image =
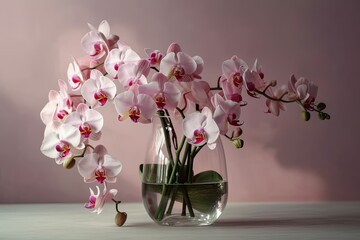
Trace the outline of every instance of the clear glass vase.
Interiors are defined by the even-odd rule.
[[[186,142],[183,136],[181,115],[175,119],[167,114],[167,112],[159,112],[159,116],[154,119],[152,136],[149,143],[145,161],[140,168],[142,183],[142,196],[144,205],[150,217],[157,223],[161,225],[176,226],[194,226],[209,225],[216,221],[224,210],[227,201],[228,191],[227,174],[225,156],[220,137],[217,141],[217,145],[214,150],[210,150],[207,146],[195,147]]]

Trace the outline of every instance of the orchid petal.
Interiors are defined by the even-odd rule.
[[[83,85],[81,89],[81,93],[83,97],[91,106],[95,106],[97,102],[95,98],[94,97],[94,93],[97,92],[98,88],[96,82],[96,80],[92,79],[88,79]]]
[[[126,91],[117,95],[114,100],[115,104],[115,108],[117,112],[120,116],[124,116],[133,105],[134,107],[134,93],[131,91]]]
[[[47,103],[41,111],[40,113],[40,117],[43,123],[46,125],[48,124],[53,120],[55,112],[57,107],[57,103],[53,101],[51,101]]]
[[[139,121],[145,123],[146,123],[150,122],[154,115],[157,109],[156,105],[153,99],[149,96],[145,94],[139,94],[137,97],[138,104],[137,104],[140,109],[141,109],[141,115],[146,119],[140,118]]]
[[[103,167],[106,168],[107,172],[107,176],[113,178],[117,176],[121,171],[122,169],[122,165],[120,161],[113,158],[109,155],[104,155],[104,158]]]
[[[78,167],[79,174],[84,178],[84,181],[88,182],[92,182],[96,181],[95,174],[94,175],[96,168],[97,170],[98,164],[99,154],[95,153],[89,153],[91,154],[86,154],[83,158],[79,160],[78,164],[77,168]]]
[[[186,74],[190,74],[194,73],[197,67],[197,65],[194,59],[190,56],[183,52],[178,52],[177,55],[178,59],[178,63],[182,66]]]
[[[164,74],[164,75],[168,77],[173,70],[174,66],[178,63],[177,62],[175,58],[175,54],[174,52],[170,52],[163,58],[160,64],[160,72]]]
[[[87,123],[91,125],[92,129],[95,133],[100,131],[102,129],[103,125],[103,117],[100,113],[95,110],[91,109],[88,109],[85,113],[85,118]]]
[[[103,33],[103,35],[107,38],[111,37],[110,36],[110,27],[109,23],[105,20],[104,20],[99,24],[98,31],[102,33]]]

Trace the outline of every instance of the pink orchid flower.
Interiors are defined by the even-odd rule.
[[[125,90],[127,90],[131,87],[135,86],[136,85],[142,85],[147,83],[147,79],[146,78],[149,73],[150,69],[150,63],[146,60],[141,60],[135,63],[128,63],[120,65],[118,72],[118,81],[121,83]]]
[[[183,52],[170,52],[163,58],[160,64],[160,72],[162,73],[170,79],[173,77],[175,77],[177,81],[181,81],[188,82],[193,80],[192,76],[191,76],[197,69],[197,64],[194,59],[190,56]]]
[[[288,85],[290,92],[291,98],[300,100],[304,105],[306,107],[308,106],[315,101],[317,94],[318,89],[317,84],[316,86],[314,82],[308,80],[308,79],[302,77],[298,79],[293,75],[292,75]]]
[[[220,134],[226,134],[228,130],[228,125],[236,126],[240,126],[241,125],[239,120],[240,116],[241,110],[240,104],[231,100],[226,100],[219,94],[215,94],[212,99],[212,102],[215,108],[214,115],[214,119],[218,126],[220,131]]]
[[[93,140],[97,140],[100,138],[101,134],[101,130],[103,126],[103,117],[100,113],[95,110],[89,108],[86,104],[82,103],[77,106],[77,107],[76,111],[71,113],[65,121],[66,124],[69,124],[79,129],[80,133],[83,138],[89,138]]]
[[[128,46],[118,41],[117,46],[118,44],[118,48],[115,48],[110,51],[105,61],[104,66],[106,71],[112,78],[117,79],[118,77],[118,71],[120,66],[125,63],[132,62],[136,62],[140,60],[140,59],[139,55]]]
[[[184,134],[187,138],[187,141],[191,144],[195,146],[201,146],[207,144],[210,149],[214,149],[216,146],[216,141],[219,136],[219,129],[217,125],[212,116],[212,113],[210,109],[205,106],[201,112],[194,112],[188,115],[183,121],[183,128]]]
[[[50,129],[50,123],[45,132],[43,141],[41,147],[41,152],[46,156],[55,159],[57,164],[63,164],[64,160],[72,157],[74,152],[77,150],[83,149],[84,145],[81,141],[81,135],[77,128],[71,125],[67,124],[63,124],[56,129]]]
[[[100,32],[95,30],[93,30],[84,35],[84,36],[81,41],[81,45],[83,49],[86,53],[87,54],[95,59],[100,59],[104,57],[108,52],[109,51],[108,42],[104,35]]]
[[[102,184],[104,181],[112,183],[116,182],[117,175],[121,172],[122,166],[120,161],[113,158],[107,154],[106,148],[102,145],[98,145],[92,153],[87,154],[79,161],[78,166],[78,170],[80,174],[84,179],[84,181],[88,183],[92,182],[97,181]]]
[[[159,67],[160,65],[160,63],[164,55],[158,50],[154,50],[149,48],[145,48],[144,50],[146,54],[148,57],[148,61],[149,61],[151,66],[154,67]]]
[[[100,190],[98,186],[96,186],[97,192],[95,195],[94,191],[90,188],[89,187],[90,193],[90,195],[88,203],[85,204],[85,208],[89,209],[93,209],[93,211],[91,212],[95,213],[100,214],[102,211],[104,207],[106,201],[111,199],[114,198],[118,191],[115,189],[110,189],[109,191],[105,191],[105,189],[101,195],[100,194]]]
[[[263,80],[264,76],[265,75],[261,72],[261,68],[258,64],[257,59],[256,59],[253,67],[252,70],[248,69],[246,69],[243,75],[243,77],[245,81],[245,86],[248,91],[252,92],[256,89],[261,90],[265,88],[265,81]]]
[[[227,60],[223,62],[222,66],[222,70],[224,78],[221,80],[226,80],[234,86],[238,88],[241,88],[244,82],[243,75],[247,68],[248,70],[248,65],[241,59],[236,56],[231,57],[233,58]]]
[[[266,100],[266,105],[268,108],[268,112],[274,114],[275,116],[279,116],[280,112],[280,110],[286,110],[284,103],[282,103],[282,102],[269,99]],[[288,91],[288,89],[286,85],[284,85],[277,89],[273,92],[272,88],[268,88],[267,90],[267,94],[272,97],[275,98],[279,99],[285,95]]]
[[[168,81],[167,77],[161,73],[155,73],[152,77],[151,83],[139,86],[139,93],[143,93],[148,95],[152,97],[156,104],[158,109],[164,109],[165,107],[170,110],[172,110],[176,108],[181,97],[181,93],[174,83]]]
[[[224,76],[222,76],[220,80],[220,85],[223,91],[222,91],[226,99],[232,100],[232,101],[240,103],[242,101],[242,97],[241,92],[242,94],[242,88],[241,86],[237,87],[232,83],[227,81],[226,78],[224,81]]]
[[[90,24],[88,24],[89,28],[93,31],[101,33],[108,42],[109,49],[111,49],[115,47],[117,42],[118,42],[119,38],[117,35],[111,34],[110,27],[109,23],[105,20],[103,20],[99,25],[97,30],[94,26],[93,26]]]
[[[119,115],[119,120],[122,121],[128,118],[128,117],[134,122],[148,123],[152,122],[152,119],[157,109],[157,106],[154,100],[149,95],[138,92],[138,89],[134,88],[133,90],[129,90],[121,93],[116,96],[115,100],[115,106],[116,110]]]
[[[68,80],[69,84],[72,88],[75,91],[80,89],[84,81],[83,73],[82,72],[79,65],[75,59],[73,59],[73,62],[69,64],[67,72]]]
[[[99,106],[103,106],[109,101],[107,100],[111,100],[115,97],[116,93],[116,86],[113,81],[103,75],[100,71],[96,70],[92,70],[91,74],[90,79],[86,81],[81,89],[81,93],[84,98],[92,107]]]
[[[191,82],[177,82],[177,84],[182,90],[183,95],[185,95],[186,100],[188,100],[196,104],[200,104],[200,107],[204,107],[206,106],[210,108],[212,107],[210,102],[211,96],[210,86],[208,82],[204,81],[195,80]],[[181,98],[182,101],[185,98]],[[185,104],[187,103],[183,103],[181,104]]]
[[[45,105],[40,114],[40,116],[44,124],[47,125],[51,122],[54,121],[63,121],[72,111],[72,107],[73,103],[71,98],[67,92],[67,87],[66,83],[62,80],[58,80],[58,83],[60,90],[59,92],[52,90],[49,93],[49,102]]]
[[[88,24],[91,31],[84,35],[84,36],[81,41],[81,45],[84,51],[90,56],[94,59],[97,60],[105,58],[108,52],[113,48],[114,48],[116,43],[119,39],[119,37],[110,33],[110,27],[107,21],[103,20],[105,21],[102,21],[97,29],[93,26],[90,24]]]

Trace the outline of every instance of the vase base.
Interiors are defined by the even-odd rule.
[[[165,216],[162,220],[163,221],[156,221],[157,224],[164,226],[186,227],[189,226],[207,226],[212,224],[218,217],[216,216],[211,216],[207,214],[199,214],[195,217],[194,217],[178,215]],[[220,216],[221,212],[219,212]]]

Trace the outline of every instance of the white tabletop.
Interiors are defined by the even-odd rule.
[[[214,225],[202,227],[174,227],[158,226],[148,217],[141,203],[121,204],[120,211],[127,211],[128,217],[126,224],[122,227],[117,227],[114,223],[115,209],[114,204],[110,203],[106,205],[103,213],[99,215],[89,213],[81,204],[23,204],[19,205],[11,204],[0,204],[0,240],[25,239],[43,240],[64,239],[80,239],[93,240],[102,239],[106,240],[117,239],[164,239],[171,240],[180,239],[184,240],[199,239],[243,239],[247,240],[256,239],[288,239],[292,240],[299,239],[304,240],[309,239],[340,240],[345,239],[360,240],[360,202],[339,202],[337,203],[256,203],[252,204],[244,203],[228,204],[222,216]]]

